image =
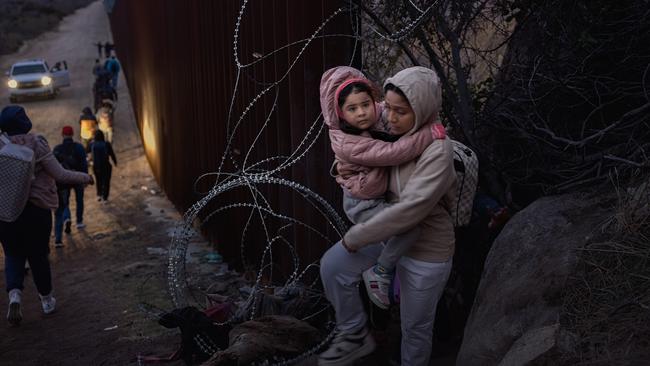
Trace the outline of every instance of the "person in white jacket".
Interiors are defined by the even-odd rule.
[[[328,250],[321,260],[321,275],[326,295],[336,313],[336,334],[329,348],[319,355],[319,366],[345,365],[373,352],[375,343],[366,325],[367,319],[357,287],[363,272],[374,264],[382,251],[382,242],[418,226],[422,227],[419,237],[398,261],[396,270],[401,282],[401,324],[402,330],[401,365],[425,366],[429,363],[436,306],[450,273],[454,248],[454,232],[450,209],[456,190],[456,176],[453,165],[453,148],[449,139],[437,139],[418,158],[390,169],[388,199],[393,204],[365,221],[352,226],[342,239]],[[384,83],[386,110],[385,117],[390,125],[392,134],[409,136],[420,129],[434,114],[439,112],[441,103],[441,90],[439,78],[434,71],[423,67],[412,67],[399,72]]]

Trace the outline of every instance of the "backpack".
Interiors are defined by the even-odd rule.
[[[120,69],[120,67],[119,63],[115,60],[114,59],[111,65],[111,71],[114,75],[115,74],[119,73]]]
[[[0,141],[3,143],[0,149],[0,166],[2,170],[2,174],[0,174],[0,221],[9,222],[14,222],[20,215],[25,207],[29,196],[31,184],[34,177],[35,161],[35,154],[33,150],[25,146],[17,144],[13,144],[5,134],[1,134]]]
[[[455,140],[451,139],[454,152],[454,166],[457,177],[457,183],[456,200],[451,208],[451,215],[454,223],[454,227],[461,227],[469,224],[472,214],[472,208],[478,182],[478,171],[479,167],[478,158],[475,152],[465,145]]]
[[[104,130],[113,126],[113,113],[112,108],[111,108],[107,106],[102,106],[98,111],[97,116],[98,124],[100,129]],[[106,101],[105,105],[106,104],[108,104],[113,101]]]
[[[93,119],[87,118],[80,120],[80,135],[82,139],[89,140],[93,138],[94,134],[97,129],[97,121]]]

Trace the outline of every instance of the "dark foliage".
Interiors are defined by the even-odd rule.
[[[505,180],[515,187],[515,199],[526,203],[542,194],[576,190],[604,182],[614,169],[620,175],[626,175],[649,166],[650,131],[649,124],[650,101],[648,91],[650,76],[650,8],[647,1],[630,1],[617,2],[601,1],[520,1],[510,13],[522,20],[509,46],[509,50],[489,102],[477,122],[483,142],[487,142],[482,150],[491,152],[493,164],[499,168]]]

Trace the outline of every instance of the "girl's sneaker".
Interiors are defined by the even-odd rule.
[[[21,289],[12,289],[9,293],[9,307],[7,315],[7,319],[11,326],[18,326],[22,320],[21,303]]]
[[[43,312],[45,314],[49,314],[55,311],[56,303],[56,299],[50,294],[45,296],[39,295],[41,300]]]
[[[362,273],[362,277],[370,300],[378,307],[385,310],[389,308],[390,302],[389,293],[393,275],[393,273],[384,271],[377,264]]]

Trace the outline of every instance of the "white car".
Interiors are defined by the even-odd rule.
[[[70,79],[66,61],[58,62],[50,69],[47,63],[41,59],[16,62],[6,74],[8,77],[7,85],[9,88],[9,98],[12,103],[17,102],[19,97],[46,96],[52,99],[58,93],[60,88],[70,85]]]

